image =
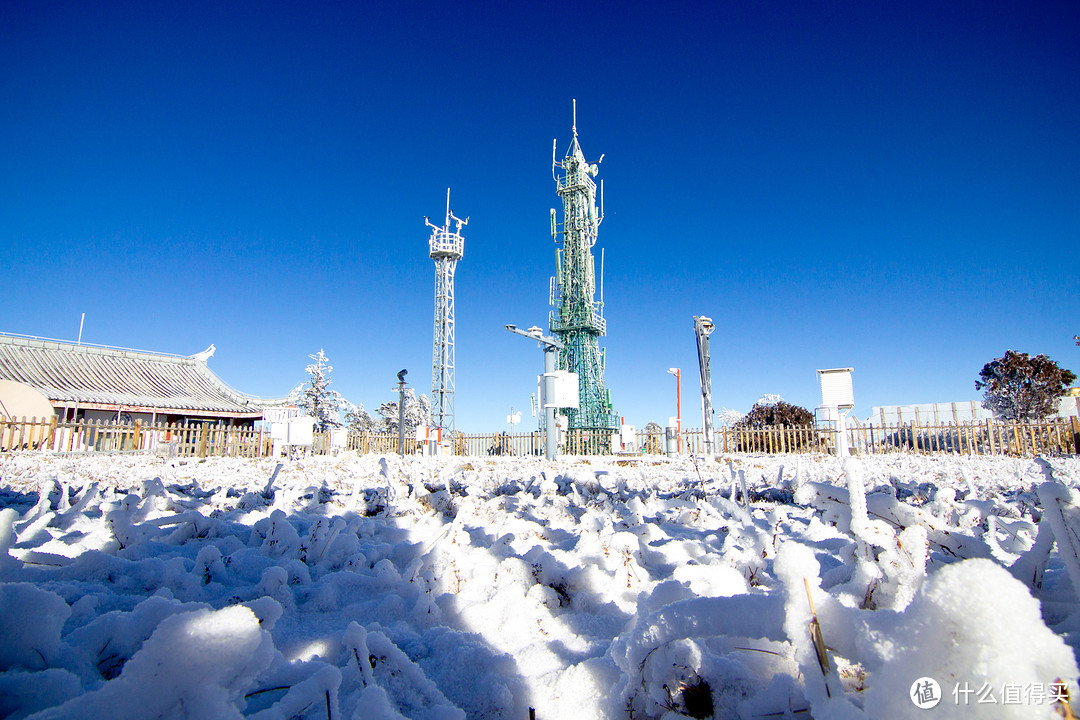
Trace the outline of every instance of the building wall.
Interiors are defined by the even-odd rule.
[[[133,423],[138,422],[144,425],[152,424],[163,425],[176,423],[183,424],[205,424],[248,427],[253,427],[256,419],[248,418],[210,417],[191,415],[184,415],[166,411],[154,413],[125,410],[121,409],[119,413],[115,410],[89,409],[78,408],[78,419],[96,422],[114,423],[118,421],[122,423]],[[65,416],[65,408],[56,408],[58,418],[74,419],[74,408],[68,408]]]
[[[884,414],[884,424],[889,425],[912,422],[917,419],[920,423],[942,424],[946,423],[980,421],[994,418],[993,413],[986,409],[981,401],[968,401],[952,403],[930,403],[873,407],[870,417],[864,422],[873,425],[881,425]],[[1080,396],[1065,396],[1060,399],[1057,414],[1060,417],[1080,416]]]

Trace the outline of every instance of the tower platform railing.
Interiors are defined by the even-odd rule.
[[[463,256],[464,240],[461,235],[454,233],[434,232],[429,240],[430,257],[447,257],[459,259]]]
[[[589,175],[585,173],[580,173],[580,180],[573,176],[557,178],[557,192],[569,189],[587,188],[595,195],[596,188],[596,184]]]
[[[598,310],[594,310],[591,317],[564,319],[560,317],[558,311],[554,310],[549,312],[549,325],[552,333],[567,332],[575,330],[587,330],[600,335],[606,335],[606,320]]]

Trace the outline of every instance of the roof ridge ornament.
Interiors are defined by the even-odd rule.
[[[195,360],[204,363],[206,363],[209,358],[213,356],[216,349],[215,345],[211,344],[206,350],[191,356]]]

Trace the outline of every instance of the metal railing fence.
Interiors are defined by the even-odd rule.
[[[0,419],[0,451],[37,450],[56,452],[154,452],[182,457],[230,456],[264,458],[274,453],[274,443],[267,429],[219,424],[143,424],[88,420],[68,421],[53,418]],[[848,445],[854,454],[907,453],[1022,456],[1080,454],[1080,420],[1075,417],[1056,417],[1038,421],[1014,422],[991,420],[943,423],[911,422],[888,425],[863,425],[846,428]],[[810,452],[835,453],[837,434],[835,427],[815,426],[748,428],[722,428],[715,431],[716,454],[739,453],[781,454]],[[540,430],[520,433],[459,433],[446,445],[451,454],[463,456],[543,456],[544,434]],[[349,432],[344,447],[332,448],[330,433],[315,433],[310,452],[320,454],[343,449],[365,453],[396,453],[399,449],[397,432]],[[608,433],[569,431],[563,439],[562,452],[569,455],[611,454],[614,440]],[[636,445],[626,454],[659,456],[667,453],[664,431],[639,430],[636,434]],[[678,453],[706,454],[704,430],[684,429],[678,437]],[[422,451],[419,441],[407,436],[404,449],[407,455]]]

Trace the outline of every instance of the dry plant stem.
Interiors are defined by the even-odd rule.
[[[816,611],[812,597],[808,580],[804,577],[804,583],[812,616],[809,626],[812,641],[819,666],[826,681],[826,692],[828,697],[831,697],[827,679],[830,671],[830,664]]]
[[[1066,720],[1078,720],[1071,706],[1071,701],[1067,685],[1061,678],[1056,678],[1052,686],[1060,687],[1060,691],[1056,693],[1057,697],[1055,712]]]

